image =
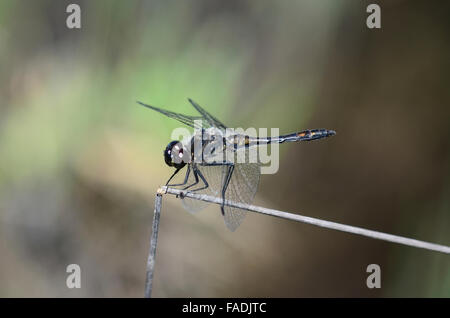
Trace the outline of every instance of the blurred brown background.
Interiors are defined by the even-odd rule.
[[[231,127],[279,127],[281,133],[321,127],[337,130],[337,136],[320,142],[281,145],[281,168],[276,175],[264,175],[254,204],[447,245],[450,241],[450,184],[449,3],[445,1],[373,1],[381,6],[381,30],[371,30],[366,27],[366,7],[371,1],[334,0],[314,1],[215,1],[203,0],[181,1],[0,1],[0,297],[142,297],[155,191],[173,172],[164,164],[162,152],[178,123],[137,105],[136,100],[183,113],[193,114],[186,97],[192,98]],[[250,213],[236,233],[228,232],[216,205],[193,216],[183,210],[178,199],[166,196],[163,203],[153,296],[160,297],[450,297],[450,261],[449,256]],[[73,31],[66,27],[66,6],[72,2],[80,4],[82,12],[82,29]],[[70,290],[66,287],[66,265],[78,263],[82,271],[82,289]],[[373,263],[381,265],[382,289],[372,290],[366,288],[366,266]]]

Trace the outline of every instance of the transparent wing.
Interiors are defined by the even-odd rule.
[[[258,187],[260,176],[260,162],[256,163],[238,163],[236,164],[229,184],[225,194],[225,199],[228,200],[248,204],[252,204],[255,195]],[[224,217],[225,223],[229,230],[234,231],[238,228],[245,218],[247,211],[241,209],[224,206]]]
[[[216,118],[209,113],[205,110],[199,105],[194,101],[192,99],[188,98],[189,101],[192,105],[202,116],[209,124],[209,126],[214,127],[216,127],[222,130],[226,130],[227,127]]]
[[[211,196],[218,197],[222,186],[222,182],[223,166],[197,166],[197,167],[203,175],[209,184],[209,188],[198,191],[194,192],[200,194],[205,194]],[[201,210],[206,207],[209,203],[204,201],[189,199],[191,198],[183,198],[182,203],[183,207],[190,213],[195,213]],[[192,190],[203,186],[203,182],[200,180],[198,184],[190,189],[188,190]],[[189,178],[188,184],[192,184],[195,180],[193,172]]]
[[[170,118],[176,119],[177,120],[182,123],[191,127],[195,128],[195,120],[202,120],[203,118],[199,116],[190,116],[165,110],[160,108],[143,103],[138,101],[137,103],[143,106],[161,113]]]
[[[233,158],[234,168],[230,181],[225,193],[225,199],[236,202],[247,204],[252,204],[255,195],[258,187],[260,176],[260,167],[261,165],[258,159],[256,148],[242,148],[238,150],[233,149],[233,147],[226,147],[227,158]],[[225,223],[229,230],[234,231],[238,228],[245,218],[247,211],[241,209],[224,206],[224,217]],[[226,174],[225,172],[222,181],[225,182]]]
[[[258,187],[260,176],[260,163],[238,163],[235,166],[231,179],[225,194],[225,199],[230,201],[248,204],[252,204],[255,195]],[[226,177],[228,166],[225,165],[221,166],[197,166],[209,184],[208,188],[200,191],[196,191],[196,193],[209,195],[220,198],[222,186]],[[234,231],[238,228],[243,221],[246,215],[246,211],[241,209],[224,206],[224,220],[226,225],[229,230]],[[206,207],[208,203],[203,201],[185,198],[181,201],[183,206],[189,213],[195,213]],[[194,183],[194,178],[192,174],[189,181]]]
[[[227,156],[228,160],[232,159],[235,164],[232,176],[225,193],[225,200],[247,204],[252,204],[255,195],[258,187],[260,176],[260,164],[256,151],[249,151],[249,149],[241,149],[238,152],[231,147],[227,147]],[[227,165],[212,166],[196,165],[197,169],[203,174],[208,183],[209,187],[196,193],[209,195],[220,198],[222,197],[222,189],[226,179],[229,166]],[[245,219],[246,211],[241,209],[224,206],[224,220],[228,230],[235,231]],[[192,213],[203,209],[207,204],[206,202],[184,198],[183,203],[184,208]],[[193,175],[190,182],[194,181]],[[201,187],[202,183],[200,180],[199,184]]]
[[[163,114],[168,117],[176,120],[184,124],[193,128],[197,128],[199,129],[203,128],[216,127],[222,129],[220,130],[225,130],[226,128],[223,124],[190,99],[189,100],[196,110],[202,115],[200,116],[194,116],[186,115],[166,110],[150,105],[137,101],[137,103],[143,106]]]

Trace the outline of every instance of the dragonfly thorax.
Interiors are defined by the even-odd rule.
[[[178,169],[182,168],[189,162],[190,154],[186,148],[185,148],[181,142],[177,141],[171,141],[167,146],[164,151],[164,157],[165,163],[169,166],[174,167]]]

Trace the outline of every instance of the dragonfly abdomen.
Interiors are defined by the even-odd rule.
[[[265,144],[276,143],[292,142],[303,141],[309,141],[323,138],[335,135],[337,133],[333,130],[323,129],[313,129],[307,130],[290,134],[273,137],[256,138],[252,137],[247,137],[245,146],[249,147],[249,146]]]

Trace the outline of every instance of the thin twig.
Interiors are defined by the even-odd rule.
[[[155,262],[157,242],[158,236],[160,215],[162,202],[162,194],[158,191],[155,201],[155,206],[151,237],[149,254],[147,262],[146,276],[145,291],[145,298],[149,298],[151,297],[153,277]]]
[[[394,235],[381,232],[319,219],[266,208],[257,206],[234,202],[226,200],[225,205],[250,211],[305,223],[321,227],[355,234],[377,239],[419,248],[450,254],[450,247],[409,238]],[[167,187],[163,187],[158,190],[156,197],[151,239],[147,267],[145,289],[145,298],[151,297],[153,276],[154,272],[156,251],[160,216],[162,201],[162,194],[172,194],[177,196],[181,196],[212,203],[218,204],[222,204],[222,199],[201,194],[193,193]]]
[[[366,229],[362,228],[338,223],[281,211],[241,203],[233,202],[226,200],[225,205],[250,211],[282,218],[305,223],[325,228],[351,233],[377,239],[424,249],[450,254],[450,247],[409,238]],[[166,193],[203,201],[218,204],[222,204],[222,199],[201,194],[197,194],[192,192],[184,192],[184,191],[167,187],[163,187],[158,191],[161,193]]]

